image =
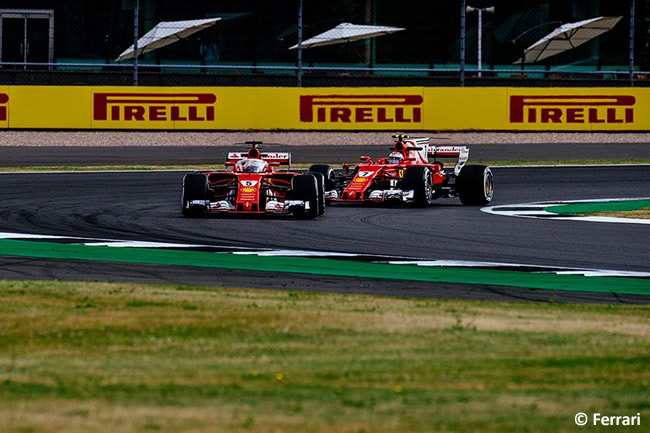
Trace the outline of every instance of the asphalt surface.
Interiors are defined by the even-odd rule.
[[[103,173],[62,173],[0,174],[0,231],[165,242],[196,243],[225,246],[303,249],[367,254],[371,253],[430,259],[490,261],[536,265],[641,271],[650,271],[650,226],[516,218],[486,214],[475,207],[462,206],[457,199],[445,199],[426,209],[394,207],[334,206],[327,209],[325,217],[300,222],[291,218],[224,218],[184,219],[180,212],[180,194],[183,172],[107,172]],[[385,281],[243,272],[111,263],[97,263],[0,257],[0,278],[50,278],[80,280],[167,282],[225,287],[259,287],[382,294],[387,295],[465,298],[476,299],[517,299],[589,302],[639,302],[636,297],[502,288],[482,286]],[[539,201],[649,196],[650,187],[650,166],[617,167],[495,168],[495,205]]]

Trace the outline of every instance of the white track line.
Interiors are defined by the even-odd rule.
[[[361,254],[337,252],[282,249],[257,249],[240,247],[194,244],[140,241],[97,239],[68,236],[46,235],[0,232],[0,239],[29,240],[65,240],[82,241],[75,243],[88,246],[100,246],[124,248],[186,248],[190,249],[201,248],[220,248],[240,251],[223,251],[219,253],[243,255],[331,258],[370,257],[377,257],[372,263],[382,263],[392,265],[412,265],[430,267],[494,268],[521,270],[527,269],[531,272],[563,274],[570,275],[628,277],[645,278],[650,278],[650,272],[592,269],[523,264],[480,261],[446,260],[422,260],[397,257],[391,259],[384,256],[377,256],[370,254]]]
[[[576,200],[554,201],[537,202],[490,206],[481,208],[481,211],[491,214],[496,215],[510,216],[528,218],[537,218],[557,220],[564,220],[594,222],[616,223],[627,224],[650,224],[650,219],[643,219],[597,216],[573,216],[565,215],[549,212],[543,209],[551,206],[568,204],[583,203],[617,202],[622,201],[650,200],[650,197],[639,197],[635,198],[610,198],[598,199]]]

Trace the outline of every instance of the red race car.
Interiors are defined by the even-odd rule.
[[[468,205],[480,205],[489,203],[492,199],[494,190],[493,174],[489,167],[481,165],[465,165],[469,156],[469,149],[464,146],[430,146],[429,138],[410,139],[408,135],[394,135],[395,143],[387,158],[378,158],[374,163],[369,156],[361,156],[362,163],[356,165],[344,164],[342,170],[335,170],[327,165],[312,165],[308,171],[322,173],[325,179],[325,197],[327,202],[355,202],[359,203],[372,202],[397,202],[408,203],[419,206],[427,206],[440,197],[459,197],[462,203]],[[438,158],[458,158],[454,168],[446,169]]]
[[[229,152],[225,163],[226,169],[203,171],[186,174],[183,179],[182,201],[182,214],[187,217],[193,217],[211,214],[292,214],[298,218],[309,219],[324,214],[325,200],[323,192],[324,178],[320,173],[304,173],[287,170],[275,170],[276,167],[286,163],[290,168],[291,154],[287,152],[262,152],[256,147],[262,142],[254,141],[246,141],[252,147],[246,152]]]

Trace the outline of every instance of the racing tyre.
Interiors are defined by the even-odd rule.
[[[325,186],[326,190],[334,189],[334,170],[331,166],[327,165],[320,165],[316,164],[318,165],[313,165],[309,168],[308,172],[315,172],[323,174],[325,181]]]
[[[494,187],[493,175],[489,167],[481,165],[473,165],[469,166],[465,166],[461,171],[456,181],[456,189],[462,203],[466,205],[482,205],[490,203],[493,197]]]
[[[318,189],[318,215],[322,215],[324,212],[326,204],[325,199],[324,190],[325,192],[325,179],[323,174],[319,172],[310,172],[306,173],[313,176],[316,178]]]
[[[208,200],[208,177],[202,174],[192,173],[184,176],[183,183],[183,188],[181,201],[182,205],[182,212],[185,217],[196,217],[202,215],[205,210],[203,207],[196,206],[190,207],[187,206],[188,201],[193,200]]]
[[[329,191],[334,190],[336,185],[334,179],[334,170],[331,166],[327,165],[312,165],[309,169],[308,173],[321,173],[324,178],[324,190]],[[325,200],[326,205],[330,205],[332,200]]]
[[[292,182],[293,198],[297,200],[303,200],[309,203],[309,209],[297,208],[294,210],[294,214],[297,218],[304,219],[312,219],[319,215],[319,206],[318,183],[317,178],[309,173],[305,175],[297,175],[292,178]]]
[[[425,207],[433,202],[433,182],[430,169],[427,167],[421,167],[407,167],[402,184],[404,190],[414,190],[414,205]]]

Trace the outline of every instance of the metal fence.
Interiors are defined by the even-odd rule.
[[[179,2],[168,0],[112,0],[101,2],[73,0],[4,0],[0,13],[0,84],[227,85],[337,86],[398,85],[497,85],[516,83],[527,85],[553,85],[559,81],[581,85],[645,85],[650,70],[649,23],[650,1],[630,0],[619,2],[606,1],[528,0],[518,2],[499,0],[460,0],[440,2],[425,2],[414,0],[335,0],[328,2],[297,0],[271,2],[256,0]],[[562,24],[600,16],[623,17],[612,29],[576,48],[558,54],[538,63],[518,63],[524,49]],[[345,22],[356,24],[361,31],[387,26],[404,30],[354,41],[346,39],[332,45],[312,46],[306,44],[310,39]],[[160,22],[176,22],[165,29],[171,33],[178,30],[175,42],[146,52],[147,40],[141,39]],[[180,22],[212,19],[216,22],[196,32],[188,32]],[[138,55],[118,62],[118,57],[133,45],[138,45]]]

